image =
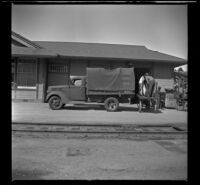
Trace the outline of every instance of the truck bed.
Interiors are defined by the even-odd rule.
[[[117,94],[122,93],[128,94],[132,93],[135,89],[135,81],[134,68],[118,68],[114,69],[94,68],[87,68],[87,90],[88,94],[111,93]]]

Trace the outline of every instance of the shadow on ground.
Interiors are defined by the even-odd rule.
[[[46,171],[38,170],[40,169],[34,170],[29,170],[16,169],[12,170],[12,181],[17,180],[38,180],[42,179],[42,176],[50,174],[50,172]]]
[[[104,105],[90,105],[80,104],[76,104],[72,106],[70,106],[68,105],[62,108],[62,109],[71,110],[87,110],[85,111],[90,110],[99,110],[106,111],[104,107]],[[139,112],[138,109],[139,108],[134,107],[130,107],[120,106],[117,112],[129,111],[132,112]],[[149,109],[149,110],[144,108],[141,113],[161,113],[163,112],[159,110],[155,111],[154,109]]]
[[[182,154],[186,154],[187,152],[187,141],[184,141],[182,145],[180,144],[181,143],[177,144],[171,141],[165,141],[159,140],[161,141],[155,141],[155,142],[166,149],[166,150],[179,153]]]

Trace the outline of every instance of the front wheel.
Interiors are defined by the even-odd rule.
[[[118,110],[119,107],[119,103],[118,99],[113,97],[111,97],[107,98],[104,102],[104,105],[106,110],[109,111],[113,112]]]
[[[49,105],[52,110],[57,110],[61,108],[63,104],[62,105],[61,98],[58,96],[52,96],[49,100]]]
[[[139,100],[138,107],[139,112],[143,111],[142,110],[142,100]]]

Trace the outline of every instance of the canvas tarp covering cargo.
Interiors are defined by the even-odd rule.
[[[88,90],[93,90],[98,91],[96,90],[107,91],[131,91],[135,90],[135,83],[134,68],[118,68],[110,70],[111,69],[97,68],[87,68],[87,86]]]

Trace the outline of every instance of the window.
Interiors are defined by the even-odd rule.
[[[68,72],[67,69],[67,65],[61,64],[49,64],[48,69],[49,72],[60,73],[67,73]]]
[[[82,86],[82,80],[80,79],[76,80],[75,79],[74,85],[77,86]]]
[[[27,61],[28,62],[21,62],[17,63],[17,87],[20,88],[28,88],[35,89],[36,87],[36,64],[35,62],[31,62]]]
[[[24,73],[22,74],[29,73],[30,74],[35,73],[35,66],[36,68],[35,63],[18,63],[17,69],[17,73]]]
[[[11,77],[12,89],[13,89],[17,88],[36,89],[36,63],[34,59],[17,59],[17,61],[14,60],[16,59],[12,59],[11,64]]]

